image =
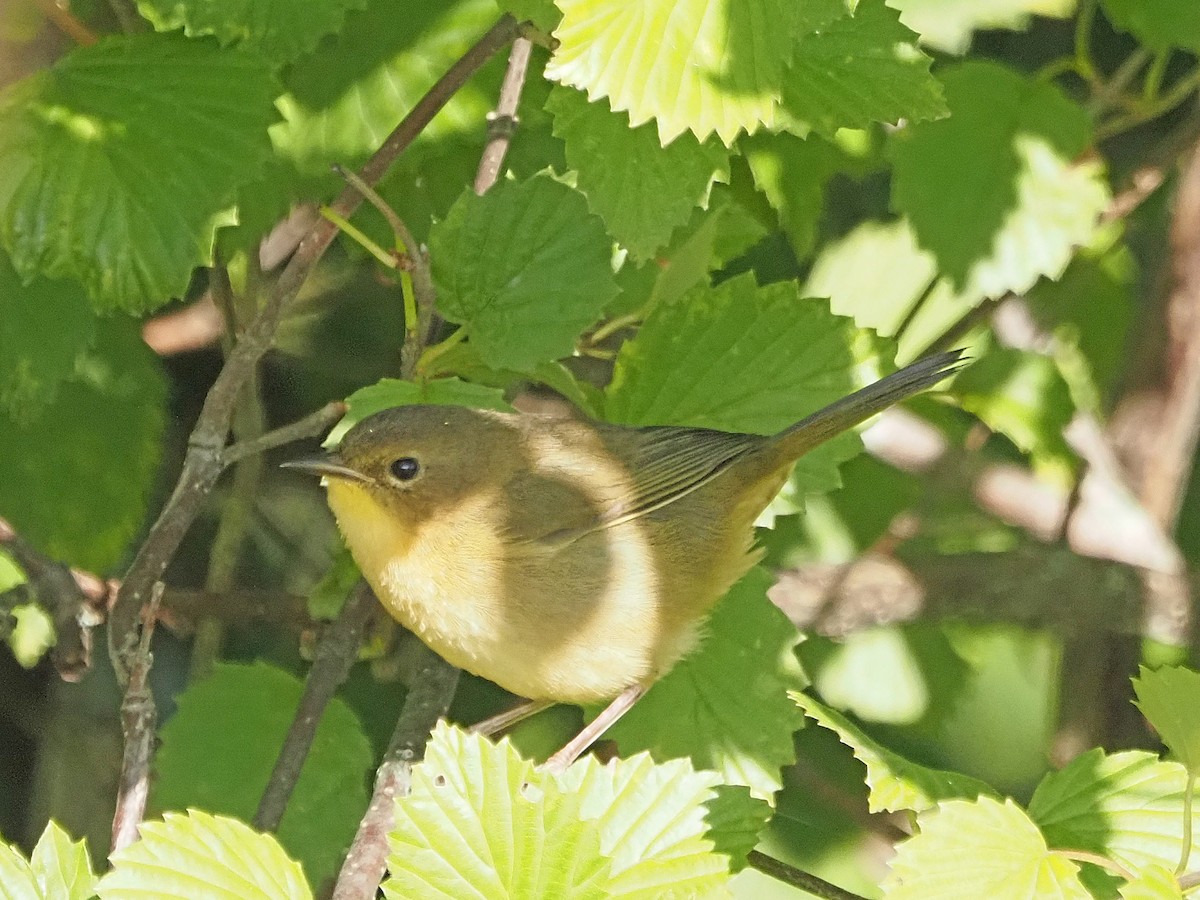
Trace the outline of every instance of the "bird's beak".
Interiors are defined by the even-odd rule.
[[[323,453],[280,463],[281,468],[290,468],[316,475],[365,483],[372,483],[372,479],[348,465],[335,453]]]

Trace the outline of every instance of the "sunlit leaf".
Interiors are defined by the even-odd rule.
[[[233,209],[237,187],[255,179],[271,150],[266,128],[278,117],[272,102],[278,89],[265,61],[259,56],[173,35],[148,34],[109,39],[65,54],[52,68],[25,79],[0,94],[0,239],[21,277],[73,278],[83,283],[97,309],[150,310],[183,293],[194,267],[211,263],[216,228],[236,222]]]
[[[310,900],[312,894],[298,863],[290,859],[273,836],[259,833],[235,819],[189,810],[187,814],[167,813],[162,822],[148,821],[139,824],[140,839],[111,855],[113,869],[101,879],[97,891],[101,900],[144,900],[148,897],[172,900]]]

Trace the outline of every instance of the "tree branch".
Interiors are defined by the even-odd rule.
[[[273,430],[253,439],[238,442],[225,449],[222,454],[222,461],[225,466],[229,466],[251,455],[262,453],[295,441],[318,436],[324,433],[341,419],[347,411],[347,405],[341,401],[333,401],[301,419],[295,422]]]
[[[121,717],[124,740],[124,751],[113,824],[111,849],[116,852],[138,839],[137,828],[144,815],[149,789],[149,776],[155,742],[156,709],[148,679],[153,660],[150,647],[159,604],[163,594],[163,585],[158,581],[153,589],[147,613],[147,619],[141,632],[138,648],[130,670],[130,680],[121,705]]]
[[[407,696],[383,761],[378,770],[371,801],[342,866],[332,896],[333,900],[373,900],[386,868],[387,836],[393,827],[395,801],[409,791],[412,765],[421,759],[432,728],[447,711],[457,685],[460,673],[423,644],[418,644],[415,652],[421,655]]]
[[[775,879],[803,890],[824,900],[866,900],[863,897],[845,890],[817,876],[799,869],[753,849],[747,856],[747,863],[753,868]]]
[[[360,581],[347,599],[339,614],[319,641],[300,702],[256,812],[254,826],[260,830],[273,831],[277,829],[299,777],[325,708],[347,676],[356,658],[363,632],[372,615],[379,607],[374,595],[365,582]]]
[[[488,137],[477,172],[473,188],[477,195],[482,195],[498,180],[505,157],[518,123],[517,112],[532,50],[532,43],[528,37],[519,37],[513,43],[497,106],[488,116]]]

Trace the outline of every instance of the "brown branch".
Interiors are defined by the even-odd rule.
[[[514,40],[496,109],[487,116],[487,140],[474,181],[474,190],[477,195],[482,195],[498,180],[507,152],[518,123],[517,112],[532,50],[532,43],[528,37],[521,37]]]
[[[182,472],[174,490],[138,552],[120,590],[110,618],[110,654],[120,682],[127,683],[132,659],[136,651],[139,613],[153,584],[161,577],[223,469],[221,456],[239,392],[271,345],[279,320],[337,233],[336,227],[326,219],[319,219],[305,237],[270,292],[260,312],[235,345],[208,394],[189,442]],[[514,39],[520,28],[511,15],[505,15],[447,71],[410,111],[358,174],[369,184],[377,183],[390,165],[463,84],[499,49]],[[331,206],[338,214],[348,218],[361,203],[361,194],[348,186]]]
[[[420,655],[410,689],[383,761],[378,770],[371,801],[345,859],[332,895],[333,900],[373,900],[384,873],[388,849],[387,836],[393,827],[395,799],[408,794],[412,766],[421,759],[432,728],[447,711],[457,685],[460,673],[423,644],[418,644],[416,650]]]
[[[95,44],[99,38],[65,6],[60,6],[56,0],[37,0],[37,5],[47,19],[53,22],[58,29],[82,46],[90,46]]]
[[[148,679],[153,660],[150,647],[159,604],[163,594],[163,585],[158,581],[152,591],[147,617],[131,667],[129,683],[121,705],[121,717],[124,740],[124,751],[112,831],[112,851],[120,850],[136,840],[138,824],[143,820],[149,789],[149,778],[155,740],[156,710]]]
[[[343,401],[333,401],[298,421],[273,430],[253,439],[238,442],[225,449],[222,454],[222,462],[227,466],[235,463],[250,455],[257,454],[300,440],[321,435],[339,421],[345,414],[348,407]]]
[[[17,533],[10,523],[0,517],[0,544],[12,557],[26,574],[32,593],[49,613],[54,623],[57,639],[50,656],[61,677],[67,681],[78,681],[91,665],[91,630],[99,621],[90,611],[92,601],[103,598],[106,593],[105,583],[93,577],[81,581],[67,566],[44,555]],[[88,591],[99,593],[89,597]]]
[[[861,896],[847,891],[817,876],[799,869],[753,849],[747,856],[747,863],[755,869],[779,881],[801,889],[816,897],[826,900],[866,900]]]
[[[356,659],[363,632],[372,615],[379,607],[374,595],[366,583],[361,581],[347,599],[339,614],[319,641],[301,700],[259,804],[253,825],[260,830],[273,831],[277,829],[299,777],[325,708],[347,676]]]

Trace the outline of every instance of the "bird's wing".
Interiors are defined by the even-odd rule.
[[[584,477],[544,470],[519,472],[506,486],[507,534],[510,545],[555,548],[570,543],[586,534],[627,522],[670,504],[714,479],[734,462],[762,445],[763,437],[695,428],[667,427],[632,429],[611,426],[599,430],[601,439],[610,451],[606,463],[615,463],[615,471],[601,466]]]

